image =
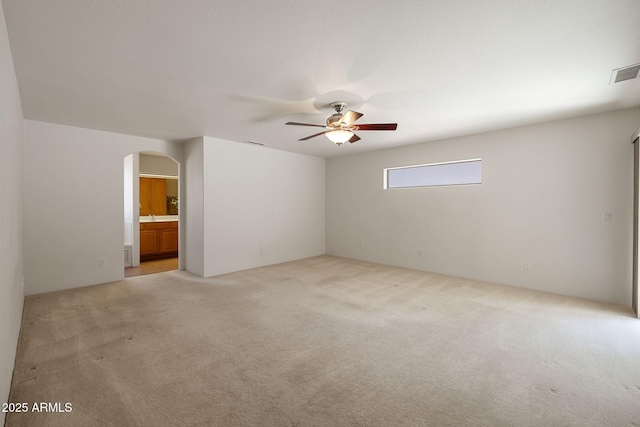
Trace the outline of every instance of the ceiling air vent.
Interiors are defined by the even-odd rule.
[[[633,65],[613,70],[611,77],[610,84],[616,83],[637,78],[638,74],[640,70],[640,64]]]

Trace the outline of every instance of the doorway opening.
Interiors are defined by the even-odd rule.
[[[179,255],[180,239],[180,215],[179,202],[180,198],[179,171],[179,163],[164,154],[149,152],[141,152],[126,156],[124,160],[124,209],[125,277],[130,277],[180,269]]]

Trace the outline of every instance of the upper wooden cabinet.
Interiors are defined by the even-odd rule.
[[[166,188],[166,179],[140,177],[140,216],[155,215],[167,215]]]
[[[140,178],[140,216],[145,216],[151,214],[151,199],[152,187],[150,178]]]

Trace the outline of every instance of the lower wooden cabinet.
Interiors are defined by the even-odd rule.
[[[154,259],[174,257],[178,256],[178,221],[171,222],[154,222],[140,223],[140,257],[141,261]]]
[[[154,255],[158,253],[158,234],[156,230],[144,230],[145,225],[141,223],[140,238],[140,252],[141,258],[146,255]]]

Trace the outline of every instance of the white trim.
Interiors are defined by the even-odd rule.
[[[389,170],[404,169],[417,167],[432,166],[448,164],[463,163],[467,162],[480,161],[483,159],[481,158],[475,158],[473,159],[469,159],[453,161],[443,162],[424,164],[406,166],[394,167],[387,168],[383,169],[386,171]]]

